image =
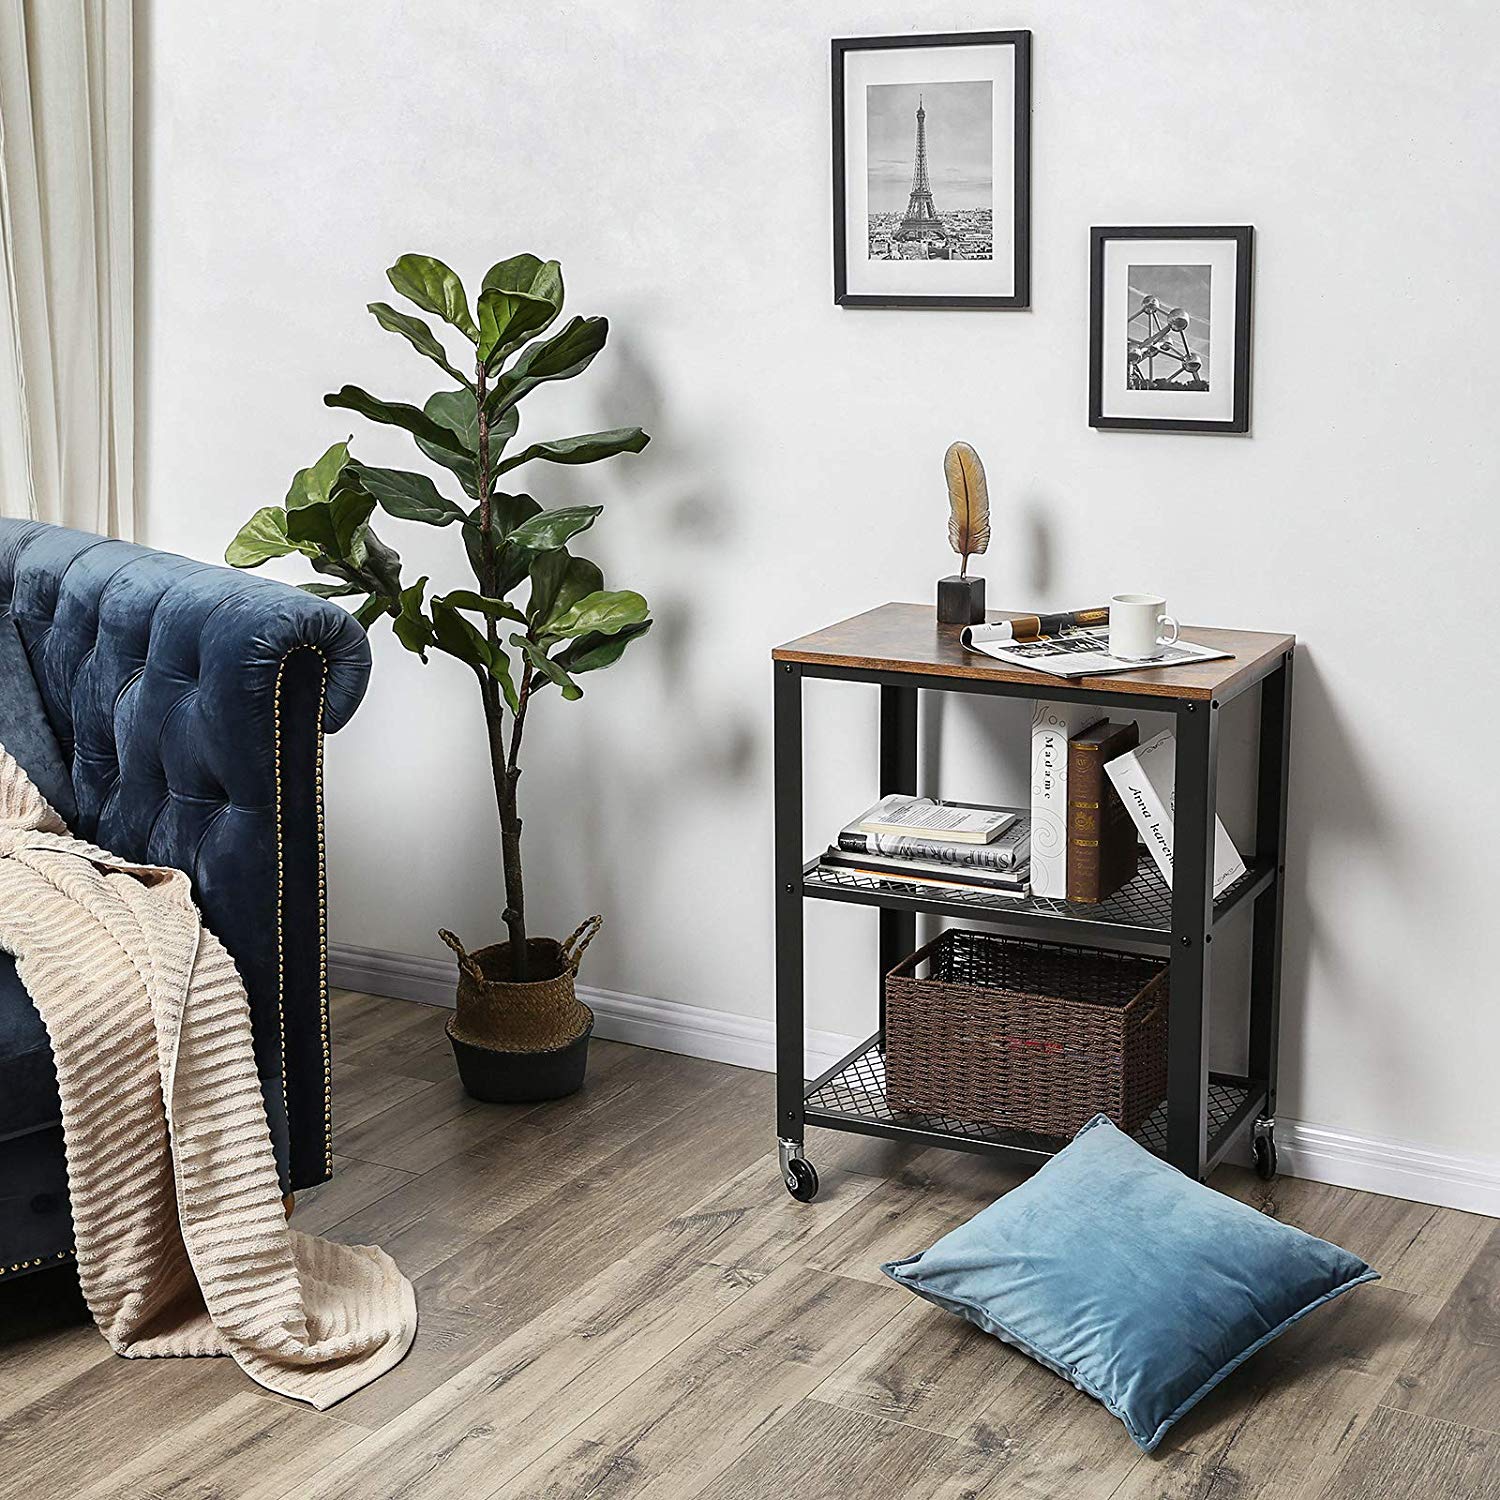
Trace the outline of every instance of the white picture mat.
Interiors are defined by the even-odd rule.
[[[1010,296],[1015,294],[1015,93],[1017,60],[1015,44],[846,50],[844,54],[845,251],[847,292],[852,295],[943,295]],[[988,261],[870,261],[869,256],[867,90],[868,85],[984,81],[992,82],[993,259]],[[913,121],[912,150],[915,158],[915,125]]]
[[[1124,239],[1105,240],[1101,318],[1102,348],[1101,415],[1116,417],[1229,421],[1233,419],[1236,346],[1235,308],[1238,244],[1233,239]],[[1127,324],[1130,310],[1129,273],[1131,265],[1210,266],[1210,389],[1206,391],[1131,390],[1127,386]]]

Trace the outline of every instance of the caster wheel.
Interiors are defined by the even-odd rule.
[[[784,1180],[788,1191],[795,1200],[806,1203],[814,1200],[819,1188],[819,1182],[817,1174],[811,1163],[799,1158],[794,1158],[789,1162]]]
[[[1261,1180],[1270,1181],[1277,1175],[1277,1155],[1274,1139],[1268,1135],[1257,1135],[1253,1142],[1254,1171]]]

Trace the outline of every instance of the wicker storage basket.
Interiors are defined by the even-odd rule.
[[[1164,963],[1132,955],[1045,944],[956,929],[944,932],[892,969],[886,978],[886,1088],[889,1107],[970,1122],[1000,1125],[1055,1136],[1069,1136],[1100,1111],[1127,1132],[1136,1129],[1165,1097],[1168,973]]]

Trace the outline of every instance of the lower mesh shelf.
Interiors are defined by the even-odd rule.
[[[840,1117],[856,1129],[865,1124],[953,1137],[955,1144],[984,1143],[1048,1156],[1067,1144],[1066,1139],[998,1126],[955,1120],[942,1116],[891,1109],[886,1100],[884,1062],[877,1038],[872,1038],[842,1069],[807,1092],[804,1105],[809,1112]],[[1214,1075],[1209,1084],[1207,1115],[1211,1155],[1222,1132],[1245,1118],[1245,1106],[1253,1087],[1249,1081]],[[1165,1102],[1133,1132],[1135,1140],[1159,1155],[1166,1152],[1166,1106]]]

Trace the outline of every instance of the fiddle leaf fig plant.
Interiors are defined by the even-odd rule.
[[[468,346],[456,357],[428,321],[379,301],[367,307],[382,328],[398,335],[448,377],[420,406],[378,398],[351,384],[323,397],[326,404],[405,431],[469,502],[447,495],[430,473],[361,464],[342,440],[294,476],[283,504],[259,508],[226,548],[226,562],[243,569],[298,553],[329,581],[301,585],[324,598],[347,599],[367,631],[388,617],[398,642],[426,662],[433,650],[455,658],[474,673],[483,707],[500,828],[505,890],[504,913],[515,980],[526,980],[528,952],[517,789],[524,729],[534,700],[553,687],[564,700],[582,697],[579,676],[611,666],[652,624],[646,600],[635,591],[606,589],[600,568],[569,548],[600,516],[601,505],[544,506],[529,494],[499,489],[500,479],[528,464],[580,465],[643,449],[650,439],[636,426],[530,443],[511,455],[506,452],[520,430],[519,402],[538,386],[582,374],[607,342],[606,318],[575,316],[552,333],[565,301],[561,265],[525,253],[500,261],[486,272],[473,307],[458,275],[435,257],[407,253],[385,273],[395,292]],[[398,520],[457,529],[476,585],[437,592],[426,575],[404,583],[399,555],[375,534],[371,521],[377,511]]]

